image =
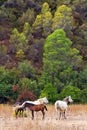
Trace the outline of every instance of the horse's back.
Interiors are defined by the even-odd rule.
[[[59,100],[55,102],[55,109],[57,110],[58,109],[62,110],[67,109],[67,103],[63,101]]]

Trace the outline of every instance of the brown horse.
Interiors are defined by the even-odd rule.
[[[25,102],[24,107],[28,107],[31,112],[32,116],[32,121],[34,118],[34,111],[39,112],[37,111],[41,111],[43,115],[42,119],[44,119],[45,114],[44,109],[47,111],[47,109],[46,105],[42,104],[35,105],[31,105],[31,107],[27,102],[26,104]]]
[[[40,105],[36,105],[29,108],[31,110],[32,114],[32,121],[34,118],[34,111],[37,111],[35,112],[40,111],[41,111],[43,115],[42,119],[44,119],[45,114],[44,109],[47,111],[47,109],[46,105],[42,104],[38,104]]]
[[[16,106],[15,109],[15,114],[17,119],[18,112],[21,112],[23,118],[23,113],[25,109],[26,111],[26,107],[29,108],[30,112],[31,110],[32,117],[32,121],[34,118],[34,111],[39,112],[37,111],[41,111],[43,115],[43,119],[42,117],[43,120],[45,115],[44,108],[47,112],[47,108],[46,105],[42,104],[35,105],[35,104],[25,102],[24,104]]]

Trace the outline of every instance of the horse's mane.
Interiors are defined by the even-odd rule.
[[[40,103],[43,104],[43,100],[42,99],[39,99],[36,101]]]
[[[67,101],[68,99],[68,97],[67,97],[63,99],[63,101]]]

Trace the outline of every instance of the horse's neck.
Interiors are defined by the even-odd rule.
[[[43,100],[39,99],[36,101],[39,102],[41,104],[43,104]]]
[[[69,102],[68,99],[69,98],[64,98],[64,100],[63,101],[67,103]]]

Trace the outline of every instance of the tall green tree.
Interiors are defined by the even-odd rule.
[[[72,43],[71,40],[66,37],[66,33],[61,29],[57,29],[59,30],[56,30],[51,34],[47,37],[44,47],[43,62],[44,66],[43,64],[43,70],[40,82],[39,81],[39,85],[44,87],[46,84],[51,83],[52,85],[52,87],[57,87],[57,90],[60,91],[61,91],[64,86],[67,85],[75,83],[73,81],[76,77],[78,74],[78,73],[77,69],[81,67],[80,66],[82,62],[82,58],[79,54],[79,51],[77,49],[73,48],[71,48]]]

